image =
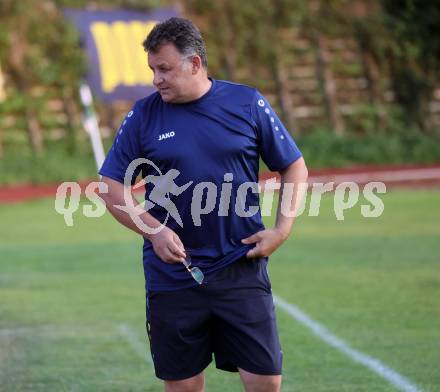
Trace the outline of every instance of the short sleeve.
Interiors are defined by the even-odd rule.
[[[271,171],[281,171],[302,156],[302,155],[295,142],[265,98],[257,91],[255,94],[254,99],[251,105],[251,113],[257,129],[260,156]]]
[[[131,111],[128,112],[121,125],[116,135],[112,146],[106,157],[104,162],[99,172],[100,175],[113,179],[119,182],[124,183],[125,172],[132,161],[142,156],[141,152],[140,139],[141,114],[138,103],[136,104]],[[131,180],[133,186],[140,169],[136,170]]]

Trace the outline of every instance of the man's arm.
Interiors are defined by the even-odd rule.
[[[135,223],[131,218],[129,212],[133,215],[138,215],[144,224],[152,229],[160,227],[161,223],[150,214],[143,209],[143,208],[132,195],[129,189],[132,200],[132,205],[127,207],[124,197],[125,186],[121,183],[110,178],[103,176],[102,181],[108,185],[108,193],[100,195],[104,201],[109,211],[115,218],[119,222],[128,228],[145,237],[151,241],[155,252],[162,261],[169,263],[182,262],[186,257],[184,247],[178,235],[172,230],[165,226],[156,234],[146,233],[139,227]],[[115,206],[125,206],[129,210],[123,211]]]
[[[307,187],[299,185],[306,183],[308,175],[308,171],[302,156],[286,168],[280,172],[281,178],[281,185],[278,204],[276,222],[274,228],[260,231],[241,241],[245,244],[256,244],[256,246],[247,253],[247,258],[266,257],[273,253],[287,238],[290,232],[297,212],[301,205]],[[285,216],[280,209],[284,194],[285,184],[293,184],[293,192],[290,207],[293,217]]]

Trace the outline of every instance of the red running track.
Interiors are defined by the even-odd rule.
[[[380,181],[385,183],[388,188],[394,187],[407,188],[440,188],[440,163],[428,165],[411,165],[389,166],[354,166],[347,168],[328,168],[309,171],[309,183],[320,183],[335,182],[335,184],[347,181],[357,182],[360,185],[373,181]],[[41,198],[54,198],[59,184],[40,185],[24,184],[23,185],[5,186],[0,186],[0,203],[16,203]],[[260,183],[270,178],[278,177],[277,173],[269,172],[264,172],[260,174]],[[86,181],[80,182],[80,186],[84,190],[88,183],[95,180]]]

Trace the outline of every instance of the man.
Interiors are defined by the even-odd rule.
[[[159,91],[137,102],[124,121],[100,172],[109,189],[104,198],[109,210],[120,223],[144,236],[144,266],[147,296],[147,327],[156,375],[164,381],[166,391],[204,391],[203,371],[212,360],[213,353],[218,368],[238,372],[247,392],[280,390],[282,353],[279,344],[270,285],[266,269],[267,257],[279,247],[288,236],[294,219],[283,214],[279,207],[275,227],[265,230],[258,207],[259,199],[255,186],[258,180],[258,167],[260,155],[270,169],[281,172],[281,197],[286,183],[295,184],[290,210],[297,211],[303,195],[297,185],[307,180],[307,170],[298,148],[265,99],[254,88],[208,78],[207,59],[204,43],[199,31],[190,21],[180,18],[172,18],[155,26],[143,43],[148,55],[148,63],[154,74],[154,85]],[[131,207],[119,208],[114,206],[127,204],[124,196],[141,170],[143,178],[154,179],[153,186],[146,185],[146,199],[149,204],[148,211],[139,208],[139,204],[130,196]],[[205,275],[202,284],[193,279],[183,263],[189,261]],[[124,185],[125,172],[132,161],[141,158],[143,164],[136,168]],[[164,196],[161,203],[152,203],[151,192]],[[130,217],[136,210],[143,225],[135,224]],[[162,186],[165,180],[169,188]]]

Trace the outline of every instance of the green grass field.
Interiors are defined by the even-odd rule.
[[[148,360],[144,324],[144,285],[141,261],[141,241],[136,235],[121,227],[107,213],[103,218],[92,219],[76,214],[74,227],[66,227],[63,218],[54,211],[53,200],[42,200],[29,203],[0,206],[0,392],[46,391],[162,391],[161,382],[155,379],[152,366]],[[413,382],[423,391],[440,391],[440,191],[391,191],[384,196],[385,212],[380,218],[368,219],[361,217],[359,205],[347,213],[345,221],[335,221],[331,194],[324,198],[319,217],[300,216],[289,240],[271,257],[270,271],[274,293],[298,307],[356,349],[381,361]],[[396,391],[394,387],[376,374],[327,345],[280,308],[278,319],[284,354],[284,391],[362,391],[369,392]],[[242,391],[237,375],[216,371],[212,364],[207,371],[207,392]]]

